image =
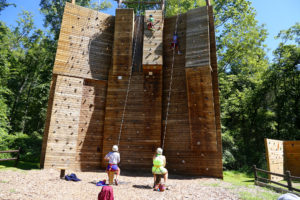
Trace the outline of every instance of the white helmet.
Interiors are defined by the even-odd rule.
[[[112,150],[116,152],[117,150],[118,152],[118,146],[117,145],[113,145]]]
[[[163,152],[162,148],[157,148],[156,152],[158,152],[156,153],[161,155]]]

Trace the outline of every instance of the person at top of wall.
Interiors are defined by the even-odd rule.
[[[166,164],[166,158],[163,154],[162,156],[163,150],[161,148],[157,148],[156,152],[153,157],[153,164],[152,171],[154,178],[154,184],[156,181],[157,175],[163,175],[164,177],[164,184],[166,184],[168,177],[168,170],[165,168]],[[158,189],[158,185],[155,185],[154,188],[154,190],[156,190]]]
[[[148,30],[154,31],[154,19],[152,15],[150,13],[148,20],[148,26],[147,24]]]
[[[106,170],[107,174],[111,171],[115,172],[116,174],[115,184],[118,185],[118,177],[120,174],[120,167],[119,169],[118,165],[120,162],[120,155],[118,151],[118,147],[117,145],[113,145],[112,150],[112,152],[110,152],[103,158],[108,161],[108,165]]]
[[[179,56],[180,55],[182,54],[179,49],[180,47],[179,48],[179,43],[178,36],[176,32],[174,32],[172,40],[171,47],[173,50],[175,48]]]

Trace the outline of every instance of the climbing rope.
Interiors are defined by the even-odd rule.
[[[130,88],[131,81],[132,77],[132,69],[135,56],[136,52],[137,36],[139,34],[136,34],[135,39],[135,43],[133,53],[131,66],[129,76],[127,88],[125,100],[124,106],[122,114],[121,122],[120,126],[120,130],[119,132],[117,145],[119,146],[122,132],[124,121],[125,115],[128,99]],[[140,0],[138,2],[138,9],[137,13],[138,21],[138,25],[137,30],[139,30],[140,26],[140,22],[141,16],[139,14],[141,13],[139,12],[140,6]]]
[[[167,106],[166,116],[164,130],[162,144],[162,149],[164,149],[165,139],[167,127],[168,121],[168,116],[170,104],[171,94],[172,88],[173,76],[174,68],[175,52],[175,48],[176,50],[175,44],[173,48],[173,53],[171,69],[170,81],[169,88],[168,98],[167,101],[168,101]],[[177,15],[175,27],[175,34],[177,34],[178,28],[178,20],[180,15],[181,15],[181,9],[180,0],[178,0],[178,4],[180,9],[180,13],[179,15]]]

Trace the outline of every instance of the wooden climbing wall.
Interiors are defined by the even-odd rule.
[[[46,167],[64,167],[83,171],[104,168],[106,162],[102,159],[105,154],[109,152],[114,144],[120,143],[121,161],[120,165],[122,169],[139,169],[150,170],[152,165],[152,157],[157,147],[161,146],[163,139],[165,143],[164,152],[167,158],[167,167],[170,173],[177,173],[217,177],[222,178],[222,154],[216,50],[212,7],[201,7],[178,16],[178,33],[181,55],[175,52],[174,59],[171,44],[177,16],[163,19],[163,14],[161,10],[145,11],[145,17],[134,17],[133,9],[117,9],[115,17],[67,3],[65,10],[54,68],[42,151],[41,162]],[[150,14],[154,16],[154,31],[147,30],[147,21]],[[170,102],[168,98],[172,65],[174,69]],[[65,117],[56,114],[55,111],[60,104]],[[170,104],[167,123],[166,113],[168,102]],[[165,136],[163,132],[166,122],[168,127]],[[120,132],[122,117],[123,121],[121,136]],[[127,106],[123,106],[127,95]]]
[[[222,152],[220,123],[219,100],[218,91],[216,54],[211,54],[210,46],[215,49],[215,40],[208,39],[214,37],[212,15],[213,15],[211,7],[207,9],[211,10],[208,13],[206,7],[202,7],[188,12],[179,16],[178,23],[178,36],[182,55],[175,54],[174,63],[174,71],[170,107],[168,118],[167,132],[165,138],[165,150],[167,158],[167,166],[170,171],[188,174],[210,176],[222,178]],[[175,29],[176,17],[165,18],[164,37],[164,60],[163,83],[163,121],[165,125],[168,92],[173,56],[173,52],[170,48],[171,39]],[[199,33],[200,29],[196,30],[193,26],[200,23],[204,18],[205,24],[200,26],[205,30],[205,34]],[[198,104],[195,111],[188,105]],[[200,127],[196,121],[197,119],[204,124]],[[200,131],[193,128],[193,125],[199,126]],[[210,117],[202,121],[201,117]],[[200,46],[202,40],[207,42]],[[204,97],[209,93],[209,99]],[[207,134],[205,137],[198,134]],[[212,136],[208,137],[209,133]],[[206,39],[200,38],[205,37]]]
[[[76,155],[75,168],[82,171],[100,169],[101,163],[103,157],[102,152],[103,130],[105,111],[107,81],[86,79],[84,82],[82,96],[79,125],[77,142]]]
[[[187,91],[189,111],[189,117],[191,136],[192,150],[208,151],[217,151],[217,142],[215,116],[214,103],[212,75],[211,74],[212,69],[211,66],[210,52],[209,33],[209,24],[208,7],[201,7],[188,12],[186,22],[187,26],[186,33],[186,70]]]
[[[60,167],[73,168],[75,161],[76,150],[79,120],[80,111],[82,94],[83,82],[83,78],[77,78],[58,75],[56,81],[56,87],[54,93],[53,106],[51,112],[51,116],[47,141],[47,145],[45,155],[44,168],[56,167]]]
[[[284,174],[284,147],[283,143],[285,142],[279,140],[265,139],[266,155],[268,167],[268,170],[271,172],[282,174]],[[269,179],[274,181],[278,181],[283,180],[283,178],[278,176],[270,175],[269,174]]]
[[[290,171],[292,176],[300,176],[300,141],[285,141],[269,139],[265,139],[266,154],[266,158],[269,171],[281,174],[283,174],[288,170]],[[277,181],[283,180],[282,179],[284,178],[272,175],[268,177],[272,180]]]
[[[163,10],[146,10],[145,13],[144,31],[143,54],[143,64],[144,94],[143,102],[144,106],[144,133],[148,137],[144,139],[146,139],[148,144],[154,148],[161,146],[161,131],[162,109],[162,81],[163,49]],[[153,26],[153,30],[149,30],[147,25],[149,22],[149,17],[151,14],[154,19]],[[151,163],[151,158],[154,152],[151,148],[148,153],[149,157],[146,161]]]
[[[109,74],[109,79],[108,83],[107,96],[106,111],[104,129],[103,151],[105,155],[110,151],[113,145],[118,144],[121,124],[127,92],[127,88],[129,79],[132,62],[132,53],[134,30],[134,13],[133,9],[117,9],[116,11],[115,28],[113,50],[112,68]],[[134,92],[136,93],[131,93],[128,97],[128,103],[125,111],[126,111],[124,118],[126,120],[122,129],[122,138],[120,138],[120,144],[119,148],[122,156],[121,165],[123,165],[125,159],[124,155],[130,154],[130,149],[131,139],[130,134],[136,127],[131,125],[131,123],[134,119],[137,126],[142,126],[143,122],[140,118],[135,118],[139,115],[132,115],[131,110],[135,109],[138,104],[134,104],[134,100],[142,101],[142,93]],[[135,87],[136,82],[134,77],[132,77],[132,87]],[[142,110],[134,110],[142,114]],[[130,165],[130,158],[126,160]],[[140,100],[135,98],[140,95]],[[103,161],[103,167],[107,164]]]
[[[88,170],[99,169],[102,159],[102,143],[106,92],[107,86],[108,72],[111,67],[111,60],[114,26],[114,17],[109,15],[68,3],[66,3],[58,44],[53,73],[53,78],[50,93],[43,143],[41,159],[41,166],[46,168],[53,167],[60,167],[84,170]]]
[[[293,176],[297,176],[300,177],[300,141],[285,141],[283,142],[284,148],[284,158],[285,164],[284,162],[285,170],[289,170]]]

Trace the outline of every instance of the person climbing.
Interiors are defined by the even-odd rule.
[[[115,184],[118,185],[118,177],[120,174],[120,168],[118,167],[118,163],[120,163],[120,155],[118,151],[118,147],[117,145],[113,145],[112,150],[112,152],[110,152],[103,158],[109,162],[107,167],[106,171],[108,175],[108,180],[109,178],[109,171],[112,171],[116,173],[116,175]]]
[[[174,32],[172,40],[171,47],[173,50],[175,48],[179,56],[180,55],[182,54],[180,50],[179,51],[180,46],[179,48],[179,43],[178,36],[176,32]]]
[[[157,148],[156,152],[153,157],[153,164],[152,171],[154,178],[154,183],[156,183],[157,174],[158,175],[163,175],[164,177],[164,184],[166,184],[168,177],[168,172],[166,168],[165,169],[166,164],[166,160],[165,156],[162,155],[163,151],[161,148]],[[159,186],[160,185],[154,185],[154,190],[157,190]]]
[[[153,14],[150,14],[148,19],[148,23],[147,27],[148,25],[148,30],[154,31],[154,27],[153,29],[154,25],[154,19],[152,15]]]

